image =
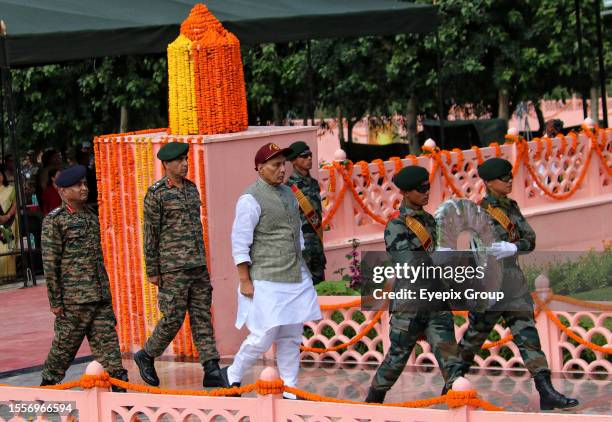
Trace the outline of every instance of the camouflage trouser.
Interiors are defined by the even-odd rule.
[[[457,356],[457,344],[455,339],[453,318],[451,312],[434,312],[420,311],[408,320],[403,316],[400,329],[397,324],[392,324],[390,332],[391,345],[383,361],[379,367],[372,381],[372,388],[384,391],[389,390],[400,376],[418,339],[424,334],[435,356],[444,379],[447,380],[449,375],[460,362]]]
[[[160,356],[176,335],[183,323],[187,310],[189,312],[192,337],[199,354],[200,363],[213,359],[220,359],[216,347],[211,315],[212,287],[206,267],[202,266],[192,269],[175,271],[162,274],[160,278],[160,284],[158,294],[158,306],[163,315],[149,338],[145,344],[144,349],[152,357]]]
[[[98,302],[89,304],[77,305],[64,305],[63,310],[65,315],[56,317],[54,329],[55,333],[51,348],[42,371],[42,378],[53,383],[59,383],[64,377],[66,371],[70,366],[85,336],[87,337],[91,350],[95,358],[112,377],[127,380],[127,372],[122,365],[118,336],[115,330],[116,321],[111,302]]]
[[[526,367],[533,376],[542,371],[549,371],[547,360],[541,349],[539,337],[535,324],[533,310],[526,310],[523,306],[523,310],[503,311],[469,312],[469,326],[459,345],[459,355],[463,361],[459,373],[453,374],[452,379],[466,374],[473,362],[475,354],[479,351],[500,317],[504,319],[507,327],[511,330],[515,343],[519,350]],[[532,299],[527,295],[517,300],[528,301],[523,303],[532,304]]]
[[[304,233],[305,248],[302,252],[303,257],[306,264],[312,275],[313,282],[315,285],[325,280],[324,272],[326,265],[326,258],[324,252],[323,244],[316,233]]]

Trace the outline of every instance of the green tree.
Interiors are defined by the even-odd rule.
[[[122,113],[124,122],[129,113],[129,123],[122,129],[129,130],[167,126],[167,75],[165,58],[142,56],[107,58],[12,70],[17,136],[22,149],[54,147],[63,149],[92,138],[99,134],[120,132]]]

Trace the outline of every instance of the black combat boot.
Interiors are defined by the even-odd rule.
[[[42,386],[55,385],[56,383],[51,381],[44,378],[43,377],[40,386]]]
[[[126,370],[125,370],[112,374],[108,374],[112,377],[123,381],[128,382],[128,374]],[[124,393],[128,391],[124,388],[118,386],[112,385],[111,386],[111,391],[113,392]]]
[[[446,381],[441,393],[442,396],[448,393],[449,390],[452,389],[452,385],[457,378],[464,377],[466,373],[468,373],[471,365],[465,362],[461,362],[460,364],[456,364],[450,368],[448,376],[448,381]]]
[[[225,367],[221,369],[220,369],[219,373],[221,378],[223,382],[223,387],[225,388],[240,387],[241,383],[239,382],[235,382],[231,384],[230,384],[227,372],[229,367]],[[240,397],[240,394],[236,394],[234,395],[230,395],[227,397]]]
[[[370,387],[368,391],[367,397],[365,398],[365,402],[370,403],[383,403],[386,395],[387,390],[379,390],[372,387]]]
[[[148,384],[154,386],[159,386],[160,382],[154,366],[154,358],[150,356],[146,353],[143,348],[134,355],[134,361],[137,365],[142,379]]]
[[[212,359],[204,362],[204,370],[203,387],[227,387],[227,385],[223,378],[221,374],[221,370],[218,363],[218,359]]]
[[[580,405],[577,399],[567,397],[555,390],[551,382],[550,372],[543,371],[536,374],[534,378],[535,385],[540,395],[540,406],[541,410],[547,410],[571,408]]]

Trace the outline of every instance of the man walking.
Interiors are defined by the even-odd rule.
[[[239,276],[239,291],[236,327],[241,328],[245,323],[250,333],[241,346],[231,366],[224,368],[222,372],[227,386],[239,385],[245,373],[274,342],[277,347],[277,362],[281,378],[287,386],[296,387],[299,368],[300,346],[304,322],[322,318],[311,276],[302,258],[303,240],[298,204],[291,190],[283,184],[285,172],[285,155],[291,151],[281,149],[273,143],[268,143],[259,149],[254,160],[258,178],[237,201],[236,215],[232,229],[232,252]],[[296,398],[293,394],[283,393],[286,398]]]
[[[480,205],[491,216],[497,240],[490,248],[490,252],[501,264],[502,278],[502,290],[509,299],[490,310],[479,312],[469,311],[469,327],[459,345],[459,354],[463,361],[458,373],[451,378],[448,385],[456,378],[467,373],[477,353],[500,317],[504,319],[512,334],[526,367],[534,378],[535,385],[540,395],[540,406],[542,410],[560,409],[574,407],[579,404],[578,400],[567,397],[555,390],[551,382],[551,375],[546,358],[541,349],[539,337],[535,324],[532,300],[524,274],[518,264],[517,254],[530,252],[535,249],[536,234],[520,211],[518,204],[506,196],[511,193],[513,176],[511,162],[501,158],[490,158],[478,167],[478,173],[487,186],[487,193]]]
[[[97,216],[86,204],[89,192],[86,180],[86,167],[78,165],[62,171],[55,181],[63,201],[62,205],[49,213],[44,219],[42,229],[42,249],[44,269],[51,311],[55,316],[55,336],[42,373],[42,386],[60,383],[74,358],[85,336],[96,359],[112,377],[127,381],[127,372],[122,365],[118,337],[115,329],[116,321],[113,309],[107,273],[104,266],[100,237],[100,229]],[[113,391],[124,392],[122,388],[112,386]]]
[[[218,363],[219,359],[211,318],[212,287],[207,269],[200,213],[201,204],[199,192],[195,184],[186,178],[188,167],[187,155],[189,147],[186,143],[170,142],[160,149],[157,156],[162,162],[166,175],[149,188],[144,200],[144,248],[148,281],[158,286],[158,306],[163,315],[141,351],[136,353],[134,360],[144,381],[151,385],[157,386],[161,383],[154,367],[154,359],[161,355],[176,335],[189,311],[193,341],[198,351],[205,375],[203,381],[203,387],[217,387],[223,385]]]
[[[393,300],[390,305],[391,319],[390,339],[391,345],[384,359],[375,374],[365,402],[382,403],[388,390],[392,387],[402,373],[416,343],[419,338],[424,335],[430,345],[446,382],[458,364],[457,349],[453,318],[450,310],[426,309],[406,309],[408,304]],[[389,221],[385,229],[384,236],[387,251],[393,263],[415,267],[422,265],[429,266],[434,265],[430,254],[434,252],[436,243],[436,222],[433,216],[426,212],[423,208],[428,203],[430,186],[428,170],[418,166],[410,166],[404,168],[394,176],[393,181],[403,196],[399,216]],[[436,280],[424,280],[411,280],[411,282],[424,283],[430,289],[435,289]],[[402,290],[403,280],[395,280],[394,290],[398,292]]]

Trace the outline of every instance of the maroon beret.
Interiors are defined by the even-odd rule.
[[[255,163],[255,168],[257,171],[257,166],[264,163],[269,160],[281,154],[282,154],[286,157],[288,155],[292,152],[291,148],[284,148],[282,149],[274,143],[267,143],[260,148],[257,152],[254,159]]]

